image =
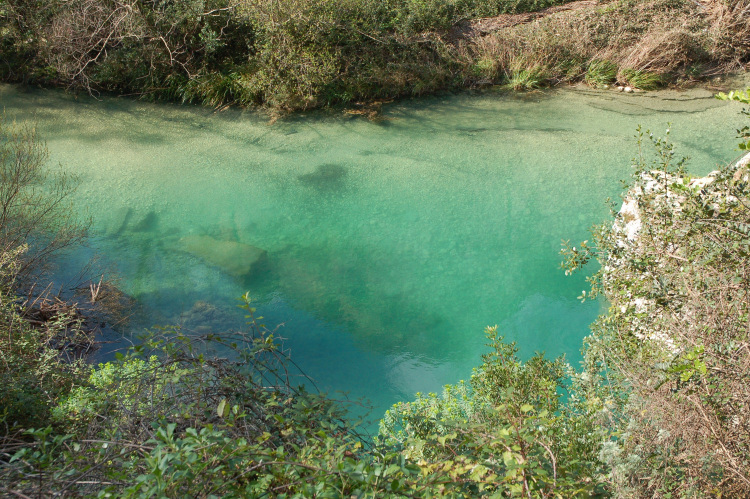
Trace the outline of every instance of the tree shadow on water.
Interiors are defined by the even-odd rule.
[[[317,166],[313,172],[300,175],[297,177],[299,181],[308,186],[321,191],[336,190],[344,186],[348,172],[348,169],[342,165],[333,163],[326,163]]]

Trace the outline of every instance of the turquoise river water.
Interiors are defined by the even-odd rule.
[[[388,105],[377,123],[346,115],[308,114],[270,123],[258,113],[234,110],[215,113],[205,108],[147,103],[117,98],[79,98],[59,92],[0,86],[0,104],[11,119],[35,122],[50,151],[51,160],[82,178],[73,202],[94,217],[91,245],[73,258],[98,254],[104,267],[117,270],[122,289],[139,302],[139,312],[122,332],[128,334],[154,324],[181,324],[188,330],[241,326],[243,314],[234,306],[242,293],[249,290],[268,325],[284,323],[280,331],[295,361],[324,389],[370,399],[377,418],[390,404],[468,377],[485,349],[484,326],[498,324],[508,339],[517,341],[523,357],[541,350],[578,361],[580,345],[601,304],[579,302],[576,298],[585,287],[584,276],[565,277],[559,268],[561,239],[586,240],[589,226],[608,217],[607,197],[617,198],[636,151],[635,126],[663,132],[669,121],[679,153],[690,156],[692,172],[704,174],[736,156],[734,132],[741,120],[738,107],[713,99],[707,90],[631,94],[577,88],[517,96],[497,94],[447,96]]]

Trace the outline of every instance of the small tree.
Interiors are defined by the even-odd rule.
[[[40,272],[51,255],[72,245],[82,242],[89,223],[77,219],[72,208],[70,197],[77,185],[75,177],[49,169],[47,163],[49,156],[46,146],[39,139],[34,127],[15,125],[0,117],[0,251],[5,254],[27,244],[30,248],[20,258],[20,263],[12,277],[30,277],[32,273]]]
[[[81,367],[80,356],[91,344],[91,337],[82,327],[83,320],[74,305],[42,297],[33,305],[18,302],[19,288],[32,288],[54,253],[81,241],[85,235],[87,225],[74,217],[69,197],[75,187],[75,180],[71,176],[53,172],[47,166],[48,152],[33,128],[9,123],[0,116],[0,428],[4,426],[5,434],[12,433],[14,428],[29,425],[46,424],[49,414],[48,405],[69,389]]]

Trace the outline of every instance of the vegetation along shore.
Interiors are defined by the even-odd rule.
[[[525,90],[579,80],[597,86],[616,84],[645,90],[672,84],[685,84],[743,68],[750,62],[750,2],[746,0],[436,0],[195,0],[180,2],[153,0],[53,0],[48,2],[5,0],[0,2],[0,78],[5,81],[52,85],[95,93],[104,92],[212,105],[264,106],[276,112],[303,110],[336,104],[359,105],[400,97],[493,85]]]

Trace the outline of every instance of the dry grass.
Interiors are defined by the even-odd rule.
[[[619,443],[623,453],[611,457],[613,486],[620,497],[748,497],[750,490],[750,340],[748,336],[748,315],[750,311],[750,267],[746,234],[750,229],[747,166],[735,170],[729,169],[714,176],[713,182],[702,188],[683,189],[676,183],[669,186],[669,199],[662,188],[633,195],[642,225],[637,238],[628,243],[616,229],[602,283],[612,306],[609,316],[598,322],[594,349],[608,370],[608,376],[630,396],[623,408],[626,421]]]
[[[737,70],[747,66],[750,62],[750,0],[732,0],[728,2],[713,1],[710,7],[708,15],[710,26],[708,30],[708,38],[713,42],[712,51],[725,61],[724,70]]]
[[[633,85],[632,74],[647,75],[662,82],[691,80],[742,69],[750,62],[750,0],[738,0],[731,3],[715,2],[706,5],[690,1],[656,0],[641,2],[629,0],[596,3],[584,1],[568,4],[566,9],[553,10],[546,15],[514,20],[508,19],[482,20],[457,43],[467,60],[482,61],[486,67],[493,61],[495,83],[514,74],[513,68],[520,64],[532,68],[543,68],[550,84],[584,79],[589,62],[597,60],[610,60],[619,67],[618,82]]]

